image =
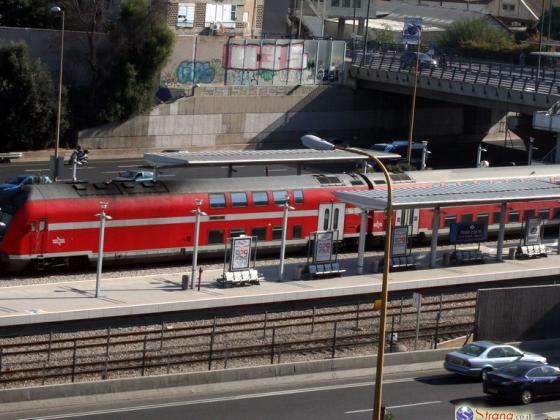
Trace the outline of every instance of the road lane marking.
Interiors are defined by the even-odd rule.
[[[401,405],[391,406],[387,406],[386,409],[393,409],[409,407],[410,407],[433,404],[438,404],[442,402],[440,401],[427,401],[429,402],[424,402],[416,403]],[[360,409],[362,410],[358,410],[348,411],[344,413],[346,414],[353,414],[357,413],[370,412],[374,410],[372,409]]]
[[[171,407],[176,407],[232,401],[261,398],[286,395],[308,393],[315,392],[373,386],[375,382],[368,382],[345,384],[318,387],[267,392],[256,394],[248,394],[233,396],[212,398],[189,401],[155,404],[133,407],[129,407],[73,413],[25,418],[20,420],[49,420],[107,414],[148,410]],[[392,383],[408,382],[416,380],[414,378],[401,378],[403,379],[388,380],[384,381],[385,384]]]

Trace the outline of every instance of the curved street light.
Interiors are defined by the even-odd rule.
[[[304,135],[301,139],[302,144],[309,148],[317,150],[340,150],[368,157],[375,161],[381,169],[385,178],[387,187],[387,202],[385,224],[386,238],[385,236],[384,259],[381,298],[382,302],[380,318],[378,350],[374,398],[373,420],[382,420],[382,391],[383,371],[384,353],[386,338],[387,300],[388,300],[388,276],[390,268],[391,245],[392,231],[392,217],[393,213],[392,204],[392,183],[390,175],[387,169],[380,159],[368,152],[351,148],[336,146],[331,143],[312,135]]]
[[[54,161],[55,159],[53,179],[57,182],[59,175],[59,162],[58,164],[59,158],[60,130],[61,112],[61,96],[62,88],[63,66],[64,35],[65,23],[65,14],[63,9],[59,6],[55,6],[50,9],[51,12],[59,14],[60,12],[62,21],[61,26],[61,33],[60,56],[59,81],[58,92],[58,107],[57,118],[56,133],[55,154]]]

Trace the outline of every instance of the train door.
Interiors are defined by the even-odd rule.
[[[409,235],[417,235],[419,231],[419,215],[420,209],[403,209],[396,211],[396,226],[410,226],[409,231]]]
[[[345,203],[325,203],[319,205],[319,213],[317,229],[319,231],[325,231],[330,230],[337,231],[336,236],[337,240],[342,240],[344,232],[345,208]]]
[[[48,233],[47,228],[47,219],[39,219],[30,223],[30,228],[31,238],[30,251],[30,255],[42,255],[46,252],[47,238]]]

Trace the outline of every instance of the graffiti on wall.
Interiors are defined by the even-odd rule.
[[[198,61],[194,62],[190,60],[182,61],[176,68],[174,73],[162,73],[161,77],[161,81],[165,83],[169,86],[191,85],[197,83],[202,84],[223,83],[224,79],[224,71],[221,60],[215,59],[208,61]]]

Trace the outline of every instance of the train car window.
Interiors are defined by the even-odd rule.
[[[334,230],[338,229],[338,223],[340,210],[337,208],[334,209],[333,218],[333,230]]]
[[[535,217],[535,209],[526,209],[525,211],[524,209],[523,216],[524,220],[526,220],[531,219]]]
[[[209,200],[211,209],[212,208],[224,208],[226,207],[225,194],[221,193],[212,193],[214,194],[209,194]]]
[[[268,201],[268,196],[267,192],[254,192],[252,193],[253,205],[256,206],[267,206],[269,202]]]
[[[294,202],[297,204],[301,204],[304,203],[304,195],[302,190],[294,190],[293,193],[294,198]]]
[[[324,211],[323,224],[323,230],[327,231],[329,227],[330,217],[330,209],[326,208]]]
[[[452,223],[455,223],[456,221],[456,215],[447,215],[449,216],[445,216],[444,223],[444,227],[450,227]]]
[[[461,223],[469,223],[473,221],[473,214],[465,214],[461,215]]]
[[[233,207],[246,207],[247,205],[247,194],[244,192],[234,192],[236,193],[231,193],[232,208]]]
[[[208,244],[223,244],[224,242],[224,230],[220,229],[221,230],[209,230],[208,233]]]
[[[302,237],[302,225],[293,225],[292,230],[292,239],[301,239]]]
[[[520,221],[520,212],[518,211],[511,211],[510,210],[508,219],[509,223],[515,223]]]
[[[272,240],[281,240],[282,238],[282,226],[273,226],[272,229]]]
[[[39,231],[45,231],[46,229],[46,221],[44,220],[40,220],[39,223]]]
[[[488,223],[489,219],[489,214],[487,213],[479,213],[477,216],[477,222],[479,222]]]
[[[550,216],[550,209],[548,208],[543,208],[538,210],[538,218],[542,220],[549,220]]]
[[[286,201],[286,197],[288,196],[288,192],[286,191],[273,191],[273,196],[274,204],[284,204]]]
[[[251,229],[251,235],[256,237],[258,241],[264,241],[268,240],[266,238],[267,228],[265,227],[255,227]]]
[[[554,208],[553,211],[553,219],[560,219],[560,208]]]
[[[493,213],[493,222],[494,224],[498,224],[500,223],[501,211],[498,211]],[[505,220],[507,223],[507,212],[506,215],[506,220]]]
[[[36,222],[31,222],[29,226],[29,231],[32,232],[36,232],[37,230],[36,226]]]
[[[245,229],[243,228],[233,228],[235,229],[230,229],[230,236],[231,238],[235,238],[240,236],[245,235]]]

